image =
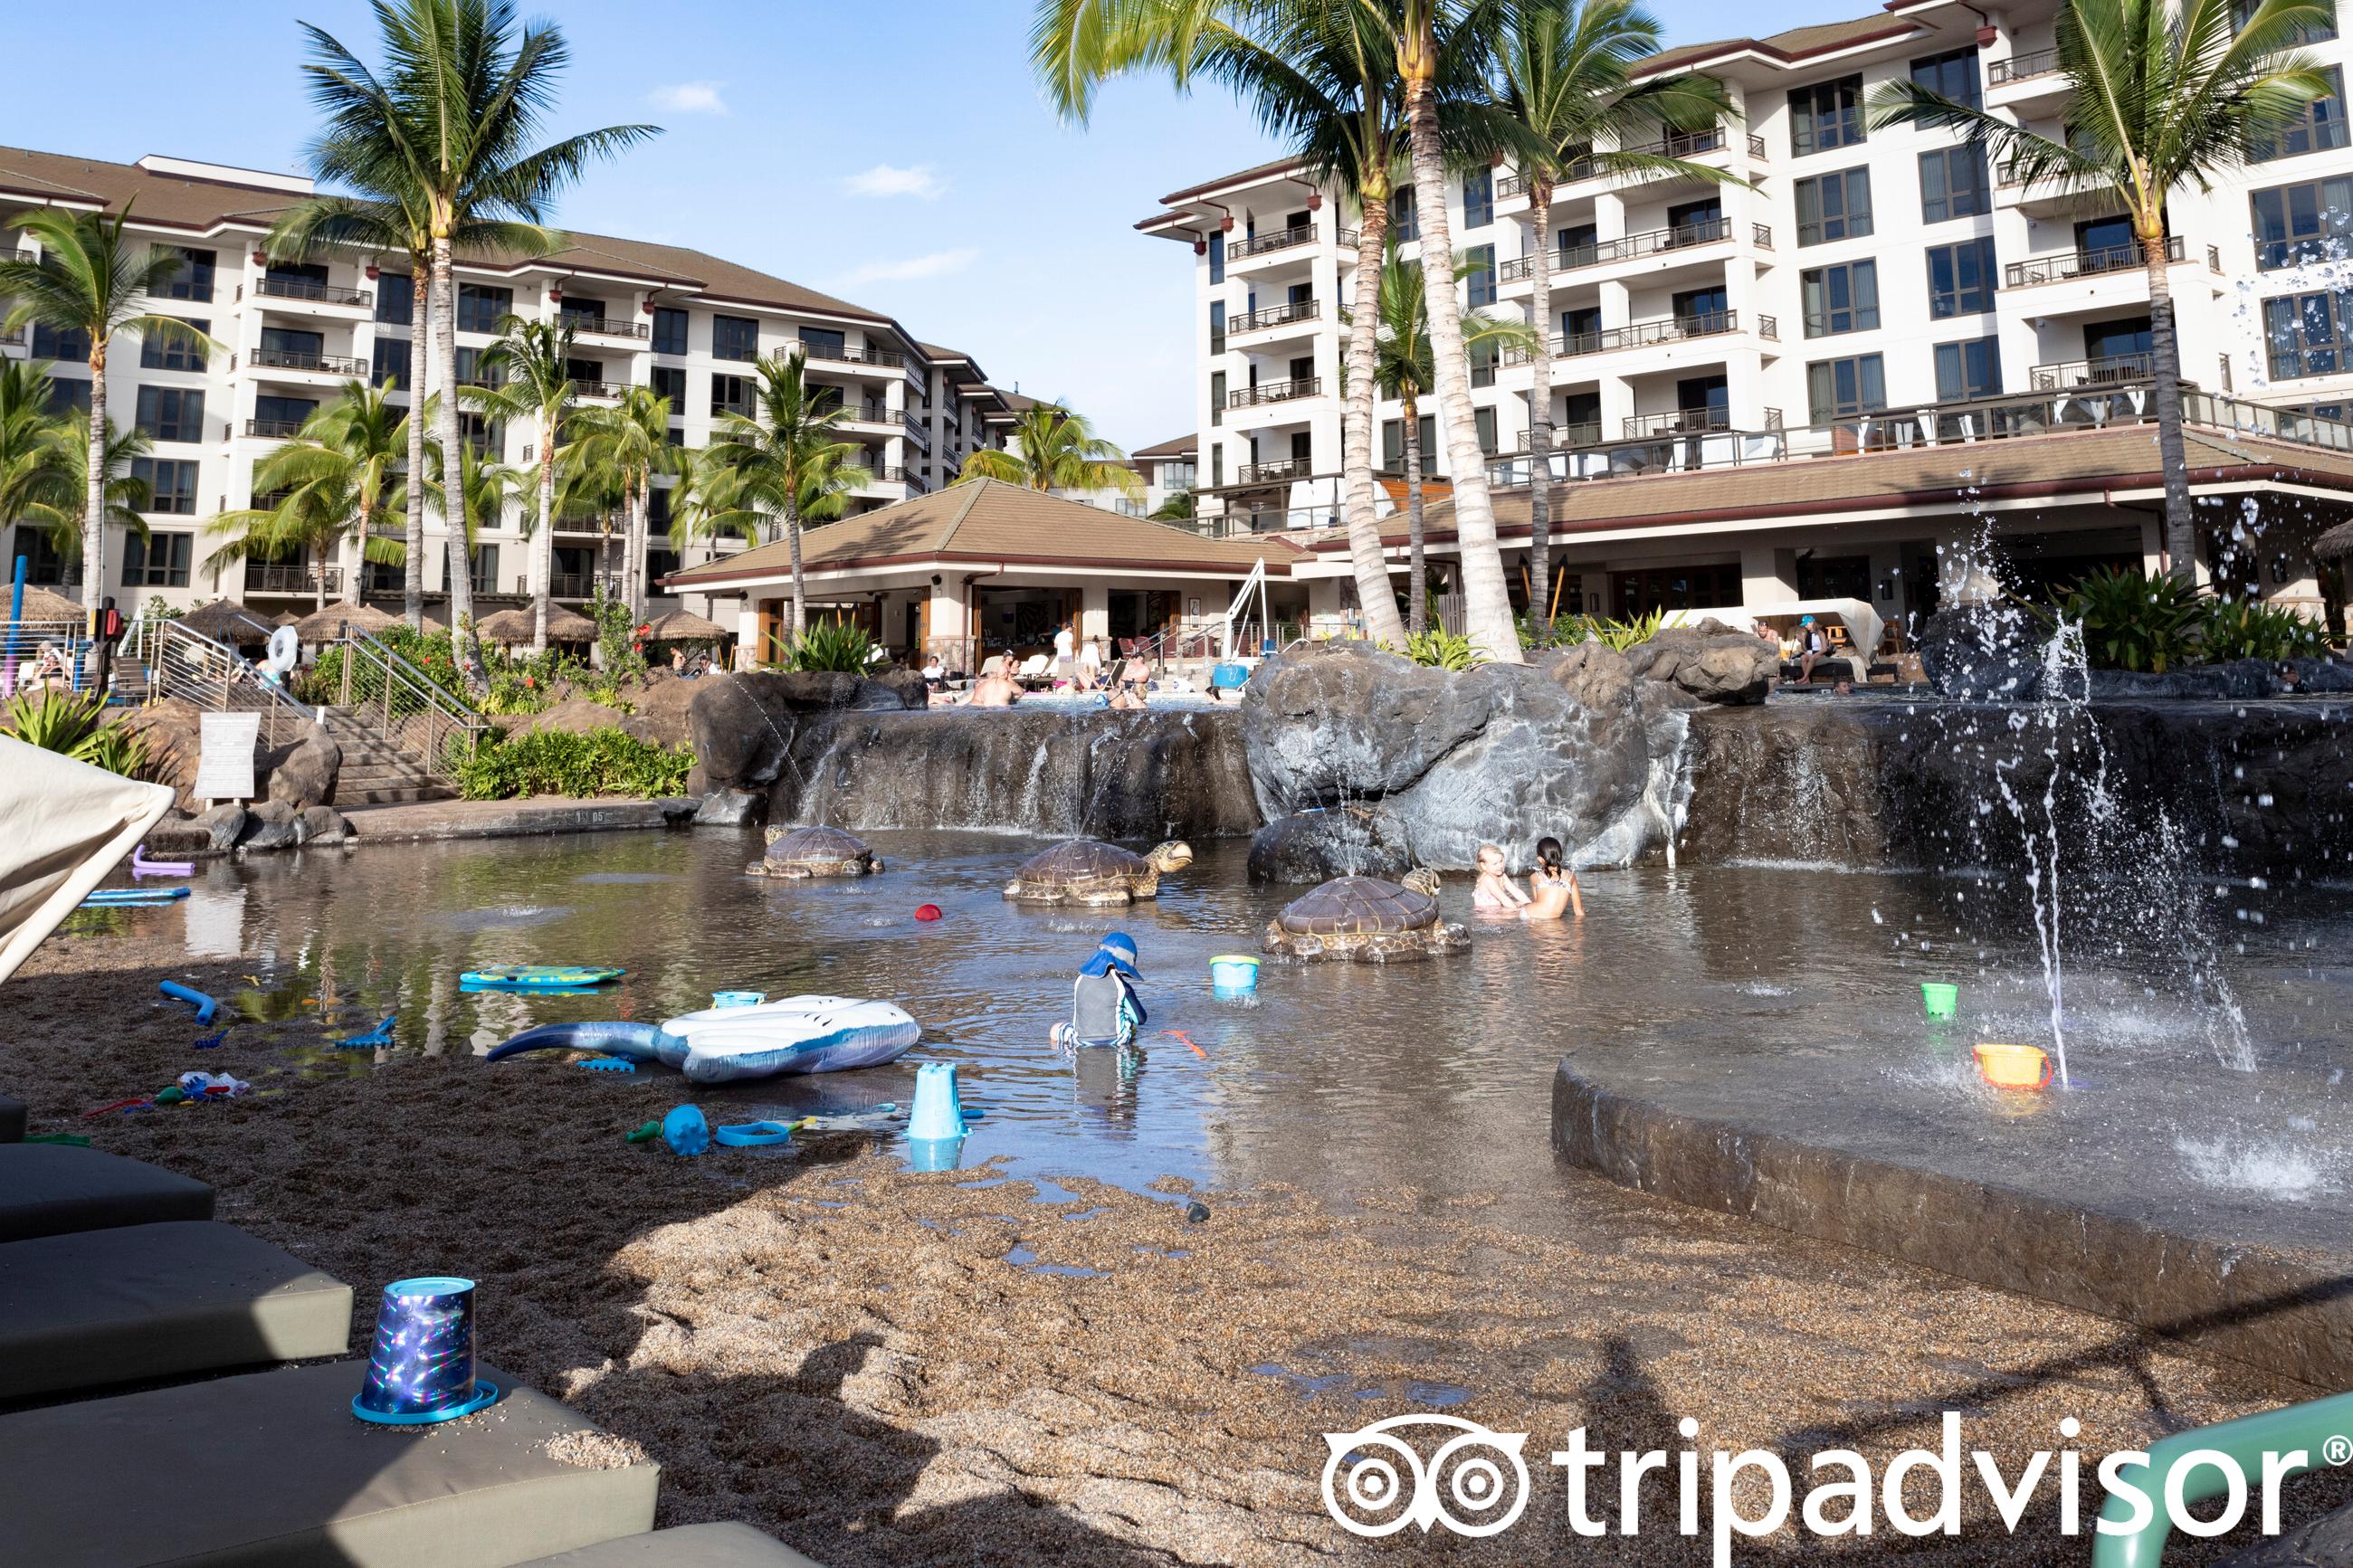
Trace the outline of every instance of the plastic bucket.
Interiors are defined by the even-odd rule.
[[[712,993],[712,1005],[714,1009],[723,1009],[759,1005],[765,999],[765,993],[754,991],[721,991]]]
[[[1956,984],[1934,983],[1922,983],[1921,989],[1926,1015],[1932,1019],[1951,1019],[1957,1009],[1958,990]]]
[[[1255,991],[1261,961],[1252,955],[1215,955],[1210,961],[1210,977],[1214,993],[1220,996],[1237,996],[1250,994]]]
[[[2038,1047],[2013,1044],[1978,1043],[1973,1049],[1980,1073],[1992,1088],[2014,1090],[2038,1090],[2048,1085],[2052,1070],[2050,1057]]]

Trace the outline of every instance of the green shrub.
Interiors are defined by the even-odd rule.
[[[2205,659],[2215,661],[2251,658],[2277,662],[2297,658],[2326,656],[2329,648],[2324,626],[2285,608],[2253,600],[2214,598],[2207,600],[2199,625],[2199,651]]]
[[[611,725],[581,733],[548,731],[480,742],[471,756],[453,757],[453,769],[461,795],[468,799],[501,799],[530,794],[577,796],[618,795],[652,798],[681,794],[695,760],[691,750],[664,748],[638,740]]]
[[[797,671],[862,673],[868,667],[874,645],[863,629],[851,622],[816,623],[807,626],[799,639],[785,652],[787,668]]]
[[[1663,608],[1630,619],[1586,615],[1561,616],[1556,621],[1551,640],[1557,646],[1568,646],[1589,639],[1598,640],[1620,653],[1654,637],[1661,630],[1681,619],[1681,612],[1671,615]]]
[[[118,726],[104,723],[104,701],[55,689],[20,695],[9,701],[0,730],[23,742],[128,777],[140,777],[147,761],[144,739]]]
[[[2087,660],[2094,668],[2161,673],[2188,660],[2196,652],[2191,637],[2200,616],[2196,592],[2166,572],[2146,574],[2118,568],[2102,568],[2084,576],[2060,600],[2058,615],[2083,624]]]
[[[1463,671],[1488,661],[1487,657],[1477,649],[1467,636],[1448,633],[1441,628],[1433,628],[1409,639],[1405,656],[1417,664],[1450,671]]]
[[[625,602],[607,595],[600,584],[587,608],[588,617],[596,623],[602,673],[607,679],[617,681],[642,677],[648,666],[637,638],[638,629]]]

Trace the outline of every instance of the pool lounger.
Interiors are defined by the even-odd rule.
[[[0,1095],[0,1143],[15,1143],[22,1141],[27,1130],[27,1110],[23,1102]]]
[[[357,1360],[257,1373],[0,1415],[0,1520],[6,1521],[8,1560],[63,1568],[128,1568],[167,1563],[287,1565],[332,1562],[351,1568],[502,1568],[651,1529],[659,1468],[648,1461],[599,1469],[564,1462],[546,1452],[550,1439],[597,1429],[565,1406],[485,1364],[479,1374],[511,1393],[481,1415],[443,1426],[385,1429],[352,1419],[351,1405],[366,1371]]]
[[[520,1564],[515,1568],[822,1568],[814,1561],[745,1524],[727,1522],[679,1527],[616,1540]]]
[[[179,1221],[57,1235],[0,1245],[0,1400],[13,1401],[251,1365],[348,1353],[353,1289],[278,1247],[221,1222]]]
[[[0,1144],[0,1243],[116,1226],[213,1218],[215,1191],[207,1184],[145,1163],[84,1147],[19,1142]]]

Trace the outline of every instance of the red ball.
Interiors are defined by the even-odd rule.
[[[935,921],[943,919],[943,911],[936,904],[926,903],[918,907],[914,913],[914,918],[920,921]]]

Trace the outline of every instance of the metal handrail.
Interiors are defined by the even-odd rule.
[[[2060,68],[2059,51],[2054,47],[2013,56],[2006,59],[1990,62],[1987,71],[1987,83],[1990,86],[2027,79],[2057,72]]]
[[[575,333],[644,339],[649,336],[649,326],[643,321],[618,321],[607,317],[592,317],[575,313],[565,315],[562,319]]]
[[[488,724],[470,706],[427,679],[405,658],[370,635],[345,623],[340,645],[343,655],[339,706],[352,714],[353,721],[373,728],[394,751],[414,751],[427,773],[444,774],[453,742],[462,739],[466,755],[472,756]]]
[[[1737,309],[1715,312],[1675,317],[1567,335],[1554,334],[1549,342],[1555,357],[1568,357],[1736,333],[1742,330]],[[1778,321],[1772,315],[1755,316],[1753,331],[1762,339],[1778,342]],[[1529,363],[1528,351],[1514,349],[1504,352],[1504,363],[1511,364]]]
[[[1730,238],[1734,231],[1731,219],[1719,217],[1677,226],[1657,229],[1578,246],[1556,246],[1552,270],[1563,272],[1651,255],[1715,244]],[[1533,277],[1533,254],[1509,258],[1496,268],[1498,282],[1511,282]],[[1770,226],[1760,223],[1751,223],[1751,240],[1758,248],[1772,249]]]
[[[1316,238],[1315,226],[1311,223],[1246,238],[1229,246],[1228,261],[1247,258],[1312,242]]]
[[[1321,377],[1310,377],[1267,384],[1261,385],[1232,390],[1229,395],[1228,406],[1233,408],[1242,408],[1321,395]]]
[[[337,287],[307,279],[265,277],[252,280],[252,292],[258,297],[287,299],[358,308],[367,308],[373,305],[373,296],[365,290]]]
[[[2082,249],[2005,264],[2004,288],[2026,287],[2113,272],[2140,270],[2147,263],[2142,247],[2130,243],[2085,250]],[[2166,253],[2168,263],[2179,263],[2186,259],[2185,239],[2179,235],[2167,237]]]
[[[317,711],[259,675],[256,668],[233,647],[200,634],[172,619],[142,617],[130,622],[114,658],[119,682],[127,668],[138,670],[146,699],[180,698],[206,711],[251,711],[261,715],[263,744],[277,745],[282,730],[290,735],[298,723],[316,723]],[[259,617],[249,617],[256,630],[266,636],[275,626]]]
[[[1310,299],[1265,308],[1233,319],[1228,324],[1228,333],[1240,333],[1290,323],[1317,320],[1320,316],[1321,300]]]
[[[2154,354],[2147,351],[2116,355],[2038,364],[2030,371],[2030,384],[2037,391],[2063,390],[2073,387],[2092,387],[2118,383],[2147,380],[2155,376]]]
[[[807,360],[903,368],[907,357],[901,352],[845,345],[839,349],[810,343],[802,339],[797,343]]]
[[[249,353],[248,364],[253,368],[277,368],[353,376],[365,375],[368,362],[357,357],[301,353],[272,348],[256,348]],[[237,368],[232,357],[231,369]]]

